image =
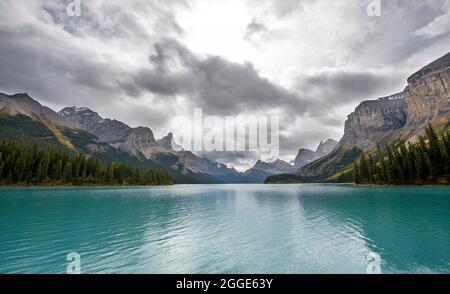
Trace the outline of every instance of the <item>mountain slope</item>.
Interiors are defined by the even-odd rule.
[[[26,94],[10,95],[0,94],[0,103],[1,107],[0,116],[0,140],[5,141],[15,141],[23,143],[37,143],[40,147],[51,146],[61,149],[67,149],[75,153],[79,153],[88,155],[93,158],[97,158],[103,161],[113,161],[125,162],[142,167],[148,168],[157,166],[156,162],[148,161],[142,162],[123,152],[114,148],[108,144],[101,142],[93,135],[85,131],[75,128],[71,122],[67,121],[49,108],[43,106]]]
[[[270,176],[277,174],[290,173],[296,170],[294,166],[284,161],[278,159],[277,161],[271,162],[257,161],[253,167],[245,172],[245,178],[246,176],[245,182],[250,183],[262,183]]]
[[[224,183],[241,182],[244,175],[222,164],[217,163],[206,158],[200,157],[189,151],[184,151],[174,142],[172,132],[160,140],[156,140],[151,129],[146,127],[141,127],[133,128],[117,120],[105,119],[100,116],[95,112],[87,108],[68,107],[61,110],[59,114],[75,125],[97,136],[103,141],[133,156],[147,160],[152,160],[171,171],[172,175],[175,179],[188,178],[188,182]]]
[[[408,78],[408,85],[404,91],[390,96],[363,102],[349,115],[345,125],[343,137],[333,152],[321,159],[313,162],[301,168],[296,174],[297,179],[313,178],[319,181],[336,181],[347,180],[352,169],[351,163],[358,158],[362,151],[373,152],[377,144],[389,145],[400,140],[413,143],[417,142],[419,135],[424,135],[426,126],[430,124],[439,132],[448,127],[450,122],[450,52],[444,56],[424,67]],[[276,181],[282,181],[284,177],[278,177]]]
[[[302,148],[303,149],[300,149],[294,161],[294,165],[297,169],[302,167],[306,165],[311,162],[314,158],[315,156],[315,152],[311,150]]]
[[[292,165],[286,162],[279,159],[273,162],[267,162],[259,161],[250,169],[245,172],[246,182],[250,182],[263,183],[269,177],[275,175],[295,173],[299,169],[316,159],[322,158],[332,152],[337,143],[334,139],[328,139],[324,141],[321,141],[317,148],[315,152],[311,150],[302,148],[299,151]]]

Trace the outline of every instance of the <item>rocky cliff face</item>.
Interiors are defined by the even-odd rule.
[[[408,78],[408,85],[403,92],[375,100],[362,102],[348,118],[345,124],[344,136],[331,154],[321,159],[311,163],[300,169],[298,174],[303,177],[312,177],[325,179],[335,177],[345,171],[351,171],[351,164],[359,155],[362,150],[373,150],[378,142],[389,144],[400,138],[406,141],[416,141],[419,135],[423,134],[427,125],[432,124],[438,132],[450,124],[450,52],[420,70]]]
[[[338,142],[332,139],[328,139],[324,141],[321,141],[315,152],[314,159],[319,159],[331,153],[334,149],[338,143]]]
[[[328,140],[321,141],[316,150],[317,151],[308,150],[310,149],[303,149],[305,148],[300,149],[294,161],[294,166],[296,170],[316,160],[324,157],[332,152],[336,146],[337,146],[338,142],[332,139],[326,139]]]
[[[388,143],[397,138],[402,138],[406,140],[415,141],[418,135],[422,134],[426,125],[431,123],[438,129],[447,125],[450,117],[450,52],[420,70],[408,78],[408,87],[401,93],[371,101],[366,101],[360,104],[353,113],[349,115],[345,125],[344,135],[339,144],[340,147],[346,146],[357,147],[364,150],[369,150],[374,148],[377,142],[384,142]]]
[[[13,95],[9,95],[0,93],[0,110],[8,114],[13,116],[19,114],[21,114],[32,118],[36,118],[50,122],[58,126],[71,127],[73,126],[70,121],[68,121],[58,115],[56,112],[49,108],[41,105],[40,103],[33,99],[26,93],[22,93]]]
[[[169,152],[166,149],[158,145],[154,137],[153,133],[150,128],[144,127],[138,127],[130,130],[124,141],[112,145],[132,155],[137,156],[142,155],[148,159],[152,159],[155,154]]]
[[[67,107],[58,112],[59,115],[63,117],[76,127],[89,132],[97,137],[104,142],[111,144],[116,144],[122,142],[124,142],[131,131],[131,127],[123,123],[116,120],[106,119],[102,118],[98,113],[84,107],[83,108],[71,107]]]
[[[208,182],[214,182],[214,178],[218,182],[242,182],[243,176],[239,172],[224,165],[196,155],[189,151],[183,151],[181,147],[174,142],[173,134],[171,133],[157,141],[151,129],[146,127],[141,127],[133,128],[117,120],[105,119],[93,111],[87,108],[68,107],[60,111],[59,115],[63,117],[77,127],[93,134],[101,140],[122,151],[132,156],[154,160],[158,163],[171,169],[176,170],[184,175],[208,176]]]
[[[400,129],[406,124],[407,116],[407,108],[403,93],[399,93],[391,96],[380,98],[376,100],[362,102],[348,118],[345,124],[344,136],[339,143],[339,146],[350,146],[360,148],[364,150],[373,148],[376,144],[391,134]]]
[[[286,174],[291,173],[295,171],[295,167],[286,162],[279,159],[273,162],[257,161],[253,167],[245,172],[246,182],[251,182],[262,183],[270,176],[277,174]]]
[[[154,137],[154,135],[151,129],[144,127],[133,128],[119,121],[101,117],[98,113],[86,108],[68,107],[61,110],[58,114],[71,122],[71,124],[96,136],[103,142],[110,144],[113,146],[134,156],[142,154],[144,156],[150,160],[155,153],[168,152],[163,147],[159,146]]]
[[[158,145],[170,151],[182,151],[182,146],[181,146],[177,144],[176,143],[173,137],[173,133],[170,132],[170,133],[158,141]]]
[[[295,173],[301,168],[310,163],[314,161],[322,158],[327,155],[333,151],[338,142],[332,139],[328,139],[324,141],[321,141],[318,147],[316,152],[308,149],[300,149],[294,161],[290,164],[284,161],[279,159],[273,162],[265,162],[260,160],[256,162],[254,166],[245,172],[246,182],[258,182],[262,183],[269,177],[274,175],[287,174]]]
[[[304,166],[313,161],[313,160],[315,156],[315,152],[311,150],[302,148],[303,149],[300,149],[294,161],[294,165],[296,168],[300,168]]]
[[[411,130],[423,129],[425,125],[431,123],[435,125],[439,128],[442,124],[446,124],[450,116],[450,53],[449,53],[423,68],[408,78],[408,85],[404,92],[406,105],[408,110],[408,115],[405,128]]]

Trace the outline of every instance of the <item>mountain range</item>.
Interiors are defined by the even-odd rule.
[[[58,112],[42,105],[27,94],[6,95],[0,93],[0,140],[7,140],[25,142],[35,142],[42,146],[50,145],[80,153],[105,161],[115,160],[129,163],[141,167],[161,167],[169,171],[176,183],[262,183],[269,177],[268,181],[283,179],[283,175],[288,175],[289,180],[312,181],[349,181],[351,177],[352,163],[363,152],[372,152],[378,144],[387,145],[402,139],[407,142],[416,142],[425,131],[425,127],[430,124],[438,131],[449,127],[450,115],[450,52],[411,75],[407,80],[408,86],[401,92],[374,100],[363,101],[347,118],[344,129],[344,134],[339,142],[329,139],[321,142],[316,150],[300,149],[295,159],[290,163],[278,159],[272,162],[257,161],[253,167],[243,173],[226,165],[195,154],[175,144],[172,132],[157,141],[150,128],[141,126],[133,128],[118,120],[101,117],[97,112],[85,107],[67,107]]]
[[[344,134],[340,141],[328,155],[305,165],[289,175],[270,177],[266,182],[319,181],[351,181],[352,175],[352,163],[360,156],[361,152],[374,152],[377,145],[386,146],[401,140],[413,143],[417,142],[419,136],[424,135],[426,126],[431,125],[439,132],[450,127],[450,53],[447,54],[429,64],[410,76],[407,80],[407,87],[401,92],[374,100],[364,101],[348,117],[345,123]]]
[[[293,164],[278,160],[272,163],[259,161],[250,169],[243,173],[203,156],[199,156],[188,150],[184,150],[174,142],[172,132],[157,141],[152,131],[149,127],[139,127],[133,128],[118,120],[101,117],[97,112],[85,107],[67,107],[57,112],[42,105],[27,94],[23,93],[14,95],[0,94],[0,140],[8,140],[24,142],[35,142],[42,146],[51,145],[81,153],[105,161],[113,160],[126,162],[141,167],[161,167],[169,171],[176,183],[262,183],[267,177],[275,174],[292,172],[314,159],[326,155],[337,142],[330,140],[321,143],[315,152],[308,150],[312,157],[304,156],[302,149]]]

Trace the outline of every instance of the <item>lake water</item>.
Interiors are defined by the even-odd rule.
[[[169,187],[131,188],[16,188],[0,189],[0,273],[65,273],[68,262],[65,257],[72,251],[81,254],[81,273],[365,273],[369,262],[366,257],[371,253],[380,254],[382,273],[450,273],[450,187],[355,187],[348,185],[311,185],[180,185]]]

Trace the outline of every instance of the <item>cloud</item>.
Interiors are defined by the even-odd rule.
[[[244,36],[244,39],[252,43],[256,43],[261,39],[261,35],[262,35],[268,32],[267,28],[264,24],[260,23],[259,23],[255,20],[252,21],[252,22],[247,25]]]
[[[444,35],[450,33],[450,11],[446,13],[437,17],[430,23],[414,32],[414,35],[420,36],[426,38],[424,39],[428,39]]]
[[[144,90],[167,96],[173,96],[180,95],[188,97],[193,107],[202,107],[209,114],[232,115],[240,113],[245,109],[258,110],[267,110],[273,108],[280,108],[287,113],[295,112],[298,114],[307,111],[308,103],[298,96],[260,76],[251,63],[241,64],[230,62],[218,56],[210,56],[203,58],[197,56],[175,40],[168,40],[155,44],[155,54],[150,57],[153,68],[140,71],[135,77],[135,83]]]
[[[296,88],[304,95],[308,96],[312,101],[313,99],[318,109],[312,110],[323,112],[323,105],[328,105],[331,109],[338,105],[348,104],[358,102],[362,99],[377,98],[376,96],[388,95],[390,90],[396,88],[398,81],[389,74],[378,72],[363,71],[359,72],[340,70],[325,70],[315,74],[303,75],[297,78]]]
[[[170,117],[191,114],[194,107],[203,107],[205,115],[265,115],[275,113],[281,116],[281,152],[285,160],[293,157],[300,147],[315,148],[320,140],[330,137],[339,139],[347,115],[363,100],[376,98],[402,90],[409,75],[434,59],[447,53],[450,40],[449,3],[445,0],[403,1],[399,0],[383,1],[381,17],[370,17],[365,13],[368,1],[296,0],[243,0],[224,5],[224,1],[184,0],[134,0],[82,1],[82,17],[68,17],[66,11],[67,1],[34,0],[30,1],[2,0],[0,6],[0,92],[26,92],[48,105],[56,108],[71,105],[90,107],[106,117],[116,118],[134,126],[141,125],[149,126],[159,135],[167,134]],[[253,155],[238,154],[236,158],[225,155],[216,156],[239,165],[255,159]]]

